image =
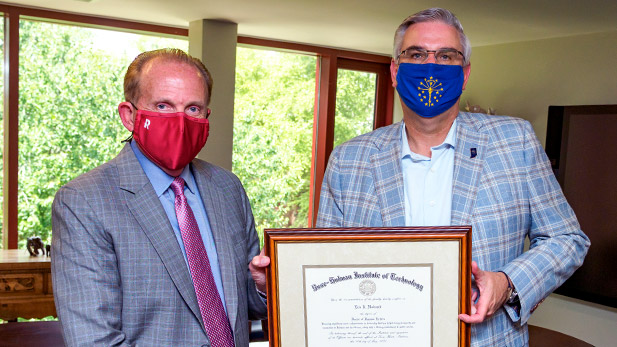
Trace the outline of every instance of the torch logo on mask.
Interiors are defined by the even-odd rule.
[[[453,65],[443,65],[430,63],[425,64],[400,63],[396,77],[397,83],[397,91],[401,97],[406,106],[422,117],[431,118],[440,114],[452,107],[457,101],[462,93],[462,89],[464,81],[463,66]]]
[[[206,143],[209,132],[209,121],[205,118],[196,118],[187,115],[183,112],[175,113],[162,113],[143,110],[137,110],[133,136],[140,148],[154,163],[163,168],[173,171],[183,168],[193,160]]]

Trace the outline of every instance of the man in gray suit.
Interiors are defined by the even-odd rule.
[[[73,180],[58,191],[53,204],[52,273],[55,301],[65,340],[68,346],[248,346],[248,319],[263,319],[266,314],[264,268],[268,260],[259,257],[259,243],[249,202],[240,182],[231,172],[194,158],[206,142],[209,129],[208,116],[212,82],[209,72],[200,61],[179,50],[165,49],[142,53],[129,65],[124,83],[126,101],[119,104],[118,110],[123,124],[132,134],[132,138],[114,159]]]
[[[330,157],[321,192],[317,227],[472,225],[472,273],[475,280],[471,314],[461,314],[457,318],[471,325],[471,346],[525,346],[528,342],[527,322],[533,309],[581,265],[589,245],[551,170],[549,162],[529,122],[514,118],[459,112],[460,96],[469,78],[471,47],[457,18],[446,9],[432,8],[408,17],[396,30],[391,68],[392,81],[402,99],[403,121],[357,137],[334,149]],[[530,249],[524,253],[524,238],[530,239]]]

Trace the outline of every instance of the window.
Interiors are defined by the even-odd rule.
[[[38,235],[49,243],[51,234],[50,208],[57,188],[71,179],[112,158],[122,146],[120,140],[129,136],[118,119],[116,108],[122,97],[122,80],[126,67],[138,52],[155,48],[173,46],[186,50],[189,30],[0,4],[7,30],[3,46],[7,71],[0,71],[4,78],[0,78],[5,95],[2,134],[2,188],[0,196],[3,206],[1,248],[23,248],[27,236]],[[392,89],[387,82],[389,57],[299,44],[243,37],[238,37],[238,43],[252,48],[238,48],[237,84],[233,168],[245,185],[254,208],[258,229],[267,227],[312,226],[318,206],[319,190],[329,154],[335,142],[391,122]],[[338,69],[342,74],[340,90],[355,98],[363,112],[350,114],[342,105],[335,106]],[[345,91],[343,80],[366,78],[366,90]],[[355,132],[344,130],[352,125]],[[342,131],[348,135],[333,135]]]
[[[24,248],[27,236],[40,236],[46,244],[51,242],[51,206],[55,193],[61,186],[77,176],[113,158],[122,148],[121,140],[130,136],[119,120],[117,106],[123,99],[123,79],[127,66],[140,51],[171,46],[188,50],[187,40],[178,40],[29,20],[20,20],[19,63],[19,175],[18,218],[19,248]]]
[[[188,50],[187,40],[177,40],[29,20],[20,20],[19,63],[19,175],[18,218],[19,248],[24,248],[27,236],[40,236],[46,244],[51,242],[51,206],[55,193],[61,186],[77,176],[113,158],[122,148],[121,140],[130,136],[119,120],[117,106],[123,99],[123,78],[128,65],[138,53],[144,50],[171,46]]]
[[[2,232],[0,248],[24,248],[26,237],[40,235],[46,243],[50,241],[51,233],[50,209],[55,193],[60,186],[76,176],[111,158],[121,148],[120,139],[129,136],[121,124],[116,109],[118,103],[123,100],[122,84],[125,68],[143,50],[168,47],[188,48],[187,30],[41,10],[0,5],[0,10],[4,11],[4,28],[8,28],[3,39],[3,55],[8,69],[5,78],[0,78],[4,92],[3,124],[2,179],[4,183],[0,198],[3,203]],[[115,27],[125,31],[96,29],[91,26]],[[116,143],[108,140],[120,136]]]
[[[290,227],[306,227],[308,222],[308,211],[315,88],[316,56],[239,47],[237,53],[234,125],[233,171],[241,180],[251,201],[257,228],[261,236],[263,228]]]

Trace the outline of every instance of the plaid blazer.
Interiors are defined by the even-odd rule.
[[[153,188],[128,143],[113,160],[73,180],[58,191],[53,204],[52,273],[55,302],[67,346],[210,346],[203,324],[190,274],[168,218]],[[206,209],[214,238],[222,276],[227,312],[237,346],[248,346],[248,318],[259,319],[266,315],[266,306],[258,294],[248,268],[249,261],[259,252],[259,243],[255,230],[250,204],[239,180],[230,172],[200,160],[193,160],[192,170]]]
[[[460,112],[457,124],[453,180],[451,225],[472,225],[472,257],[483,270],[504,271],[511,279],[519,294],[521,305],[520,314],[507,305],[480,324],[472,325],[472,346],[524,346],[528,344],[527,322],[533,309],[547,296],[567,279],[582,263],[589,246],[589,240],[582,231],[553,174],[548,159],[529,122],[517,118]],[[322,188],[317,223],[317,227],[404,226],[405,222],[404,190],[401,163],[400,122],[357,137],[334,149],[330,157]],[[530,239],[530,250],[524,251],[525,237]]]

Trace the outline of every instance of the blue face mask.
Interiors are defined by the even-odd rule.
[[[400,63],[396,77],[397,83],[397,90],[406,106],[422,117],[431,118],[443,113],[454,105],[461,95],[464,81],[464,75],[462,66],[456,65],[443,65],[430,63],[426,64],[422,64]]]

